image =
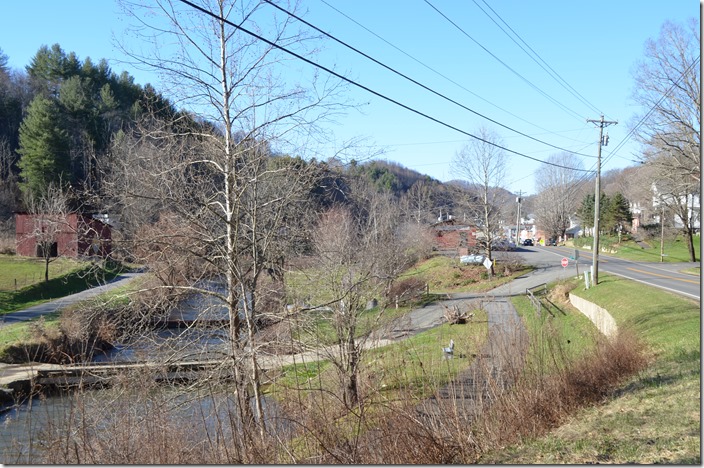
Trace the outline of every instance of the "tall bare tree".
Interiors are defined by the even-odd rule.
[[[691,261],[696,261],[693,244],[694,224],[694,213],[685,207],[700,196],[701,169],[700,137],[701,125],[700,29],[698,21],[693,18],[684,25],[668,21],[663,24],[658,39],[646,41],[644,59],[638,63],[634,73],[635,82],[634,101],[643,106],[643,114],[635,117],[632,127],[644,147],[642,158],[644,162],[658,168],[660,193],[665,189],[671,192],[668,198],[682,221]]]
[[[281,47],[296,49],[297,54],[308,54],[306,38],[293,29],[289,19],[278,17],[262,3],[221,0],[196,2],[207,12],[198,11],[177,1],[146,2],[143,6],[125,1],[126,12],[136,20],[135,35],[156,48],[144,54],[129,51],[138,62],[158,70],[174,99],[190,112],[177,113],[174,121],[145,120],[138,133],[117,143],[112,174],[113,196],[126,213],[149,207],[148,217],[141,218],[156,228],[140,231],[148,235],[134,238],[145,246],[141,253],[152,262],[164,288],[211,296],[224,307],[229,322],[227,359],[235,375],[235,392],[243,436],[237,453],[247,454],[248,428],[257,428],[260,435],[265,433],[258,348],[254,340],[262,302],[260,284],[264,275],[280,276],[285,260],[297,238],[303,217],[298,214],[314,184],[314,167],[299,158],[277,157],[273,148],[295,154],[305,154],[305,145],[321,135],[317,124],[336,110],[337,84],[296,68],[304,64],[291,60],[278,48],[244,34],[238,27],[268,32],[267,37]],[[223,284],[221,289],[206,286],[211,280]]]
[[[429,219],[433,214],[433,192],[429,181],[423,180],[417,180],[410,188],[405,195],[404,200],[410,217],[418,224]]]
[[[548,162],[555,164],[541,166],[535,174],[536,187],[538,191],[537,196],[536,214],[540,225],[550,237],[564,236],[566,231],[569,227],[570,217],[577,209],[582,199],[576,197],[575,187],[579,181],[579,172],[569,168],[581,169],[581,163],[568,153],[559,153],[549,157]]]
[[[481,223],[479,229],[483,236],[483,243],[486,257],[492,261],[492,244],[497,236],[502,207],[498,197],[499,193],[495,188],[500,188],[505,180],[507,157],[506,153],[500,148],[501,142],[497,134],[489,129],[482,127],[477,134],[482,140],[477,139],[469,142],[456,154],[452,162],[453,170],[464,179],[475,193],[477,202],[474,208]],[[489,273],[494,276],[493,263]]]

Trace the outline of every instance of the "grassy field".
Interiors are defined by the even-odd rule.
[[[372,384],[376,395],[366,403],[371,404],[398,400],[400,392],[410,392],[417,398],[427,397],[437,386],[449,383],[456,374],[471,364],[473,355],[477,353],[486,338],[488,324],[486,312],[477,310],[473,321],[463,325],[442,325],[394,344],[368,350],[365,355],[361,379]],[[327,360],[287,367],[282,371],[282,375],[270,389],[275,395],[278,390],[288,392],[292,389],[309,390],[334,389],[328,387],[336,385],[335,369]],[[457,343],[455,350],[456,359],[444,359],[440,349],[447,345],[451,338]]]
[[[28,257],[23,257],[11,255],[0,255],[0,292],[10,292],[44,282],[45,265],[44,260],[40,258]],[[59,258],[49,264],[49,279],[56,278],[81,269],[84,265],[83,263],[73,259],[67,258]]]
[[[43,315],[41,319],[43,325],[46,329],[50,330],[58,328],[61,314],[65,311],[79,310],[84,307],[99,307],[103,309],[115,307],[129,303],[129,296],[131,292],[139,288],[147,279],[147,276],[140,278],[136,278],[126,284],[94,297],[68,307],[59,312]],[[32,341],[36,339],[33,332],[35,320],[31,321],[4,326],[0,328],[0,362],[3,362],[3,358],[9,348],[20,343],[24,343],[30,345]]]
[[[610,255],[633,261],[652,262],[660,262],[660,239],[642,242],[642,245],[630,240],[619,243],[617,237],[601,237],[600,245],[611,249]],[[689,262],[689,257],[686,242],[682,235],[678,235],[675,239],[665,239],[664,246],[664,254],[663,261],[668,263]],[[586,250],[590,250],[593,243],[593,238],[589,237],[583,237],[574,242],[576,247]],[[697,261],[701,261],[700,235],[698,235],[693,238],[695,253]]]
[[[481,463],[522,464],[580,464],[603,463],[630,464],[636,463],[701,464],[700,383],[701,356],[700,351],[700,303],[613,276],[605,275],[599,286],[586,291],[578,285],[574,293],[607,309],[621,328],[631,330],[647,344],[652,360],[647,369],[628,381],[600,405],[583,409],[546,436],[484,455]]]
[[[594,347],[595,337],[598,331],[588,318],[567,302],[555,300],[550,303],[544,302],[544,307],[540,315],[536,314],[534,307],[526,296],[516,296],[511,299],[520,317],[521,316],[531,338],[526,364],[527,368],[544,369],[548,372],[554,371],[562,367],[564,363],[582,355]],[[553,289],[561,286],[552,285]],[[556,360],[557,355],[560,359]]]
[[[507,283],[530,270],[530,267],[525,267],[517,271],[510,271],[505,275],[501,262],[497,262],[495,269],[498,274],[489,281],[486,269],[480,265],[461,265],[457,259],[443,256],[434,256],[417,264],[402,275],[400,279],[409,278],[417,278],[428,285],[429,291],[437,293],[472,292],[478,293],[488,291]]]
[[[59,258],[50,265],[50,278],[48,282],[43,281],[44,265],[40,259],[2,255],[0,259],[0,315],[33,306],[54,299],[69,295],[109,281],[115,277],[124,269],[119,265],[110,265],[104,267],[88,262],[83,262],[66,258]],[[15,278],[26,278],[29,284],[21,288],[15,289]],[[28,280],[31,276],[35,281]]]

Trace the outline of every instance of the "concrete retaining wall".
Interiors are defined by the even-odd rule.
[[[604,309],[584,299],[570,293],[569,296],[570,301],[576,308],[590,319],[594,323],[601,333],[610,338],[614,337],[618,331],[616,323],[613,317]]]

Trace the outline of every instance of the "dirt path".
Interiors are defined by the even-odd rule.
[[[517,375],[521,372],[529,341],[527,332],[511,301],[506,297],[483,298],[483,307],[488,312],[489,324],[487,340],[469,368],[464,371],[451,383],[442,388],[438,393],[437,397],[433,397],[420,404],[418,408],[419,413],[426,415],[448,414],[450,412],[461,411],[472,419],[497,396],[511,387]]]

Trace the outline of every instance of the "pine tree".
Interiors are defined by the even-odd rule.
[[[594,220],[595,198],[593,194],[587,194],[582,201],[581,205],[577,213],[582,222],[582,226],[586,228],[592,228],[594,225]]]
[[[50,183],[66,182],[71,180],[70,169],[70,158],[68,133],[62,124],[61,112],[54,101],[38,96],[31,103],[28,109],[27,114],[20,127],[20,147],[17,151],[20,155],[19,168],[20,166],[21,188],[23,192],[37,196],[44,194]]]
[[[630,223],[632,220],[632,214],[631,214],[629,201],[619,192],[618,192],[612,196],[609,201],[609,208],[611,225],[608,227],[615,232],[619,232],[619,226],[623,227],[624,223]]]

